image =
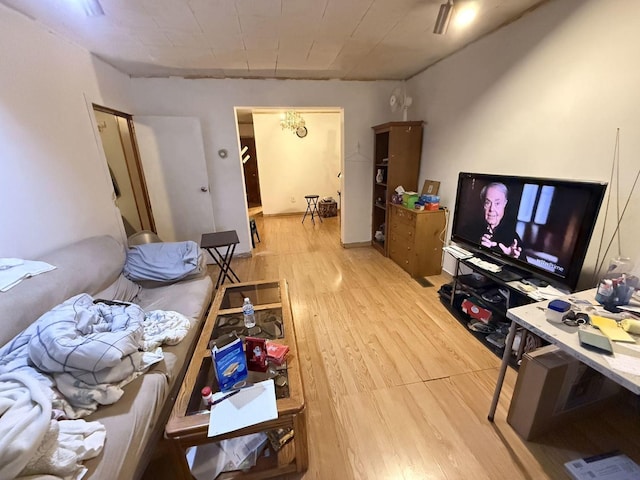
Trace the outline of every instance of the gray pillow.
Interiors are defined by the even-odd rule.
[[[148,280],[164,282],[169,282],[179,280],[194,272],[198,268],[201,252],[196,242],[190,241],[183,242],[171,242],[142,244],[129,248],[123,272],[128,279],[135,281]]]

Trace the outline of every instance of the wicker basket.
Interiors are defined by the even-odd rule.
[[[337,202],[334,200],[320,200],[318,204],[318,211],[320,216],[324,218],[329,217],[337,216]]]

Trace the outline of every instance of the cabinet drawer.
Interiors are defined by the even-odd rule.
[[[393,246],[390,243],[389,252],[389,257],[397,264],[404,268],[403,264],[404,265],[407,259],[406,249],[401,246],[397,245]]]
[[[413,243],[415,236],[415,226],[402,224],[392,223],[389,231],[390,235],[395,235],[401,240],[405,242]]]
[[[410,211],[397,206],[392,206],[391,215],[391,223],[409,225],[415,226],[416,222],[416,214]]]

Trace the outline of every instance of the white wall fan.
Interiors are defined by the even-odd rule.
[[[412,97],[408,96],[403,88],[398,87],[394,89],[389,99],[389,104],[392,112],[394,113],[401,110],[403,114],[403,121],[407,121],[407,112],[408,108],[412,105],[413,101]]]

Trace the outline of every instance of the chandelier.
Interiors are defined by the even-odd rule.
[[[280,122],[281,127],[284,131],[286,129],[291,130],[294,134],[305,127],[305,121],[299,113],[294,111],[288,111],[282,114],[281,113]]]

